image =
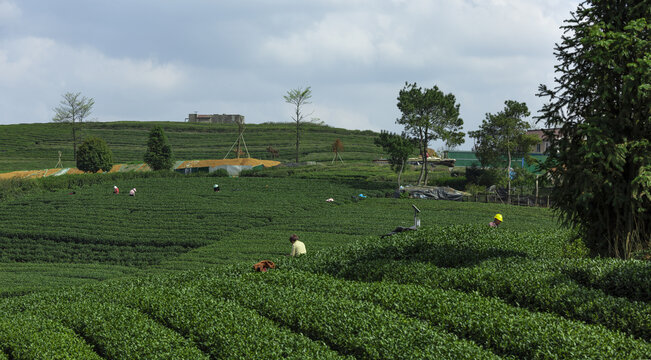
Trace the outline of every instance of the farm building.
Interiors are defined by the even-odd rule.
[[[205,115],[193,113],[188,115],[188,122],[193,123],[206,123],[229,124],[233,124],[244,123],[244,116],[237,114],[215,114]]]
[[[530,154],[544,154],[550,145],[550,142],[547,135],[544,133],[550,131],[545,129],[533,129],[531,130],[527,130],[527,135],[534,135],[538,137],[541,141],[535,145]],[[559,129],[553,129],[554,136],[557,137],[559,136]]]

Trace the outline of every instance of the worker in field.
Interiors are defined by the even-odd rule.
[[[135,196],[136,192],[136,188],[132,188],[129,193],[130,196]]]
[[[220,188],[218,184],[215,184],[213,187],[214,192],[219,192],[220,190]]]
[[[498,214],[495,215],[493,221],[489,223],[489,226],[495,228],[496,228],[502,223],[503,219],[502,215],[498,213]]]
[[[116,186],[114,186],[113,189],[113,193],[116,195],[120,194],[119,193],[119,188]]]
[[[289,240],[292,245],[291,252],[287,255],[290,256],[298,256],[306,253],[306,249],[304,243],[300,241],[298,236],[296,234],[292,234],[289,239]]]

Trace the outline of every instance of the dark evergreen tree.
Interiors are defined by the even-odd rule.
[[[168,170],[172,168],[174,162],[173,158],[173,154],[167,138],[161,126],[155,126],[150,132],[147,146],[147,150],[144,156],[145,163],[153,170]]]
[[[628,258],[637,250],[648,249],[651,239],[651,9],[649,1],[631,0],[588,0],[581,3],[566,23],[561,43],[556,45],[555,54],[559,64],[555,67],[558,75],[554,89],[541,85],[539,95],[549,99],[538,118],[549,128],[558,131],[558,137],[550,136],[551,146],[545,166],[556,182],[552,196],[555,208],[565,224],[577,227],[589,248],[597,254]]]

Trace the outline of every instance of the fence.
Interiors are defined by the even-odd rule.
[[[532,207],[536,206],[549,208],[551,204],[550,195],[541,196],[512,194],[509,201],[507,201],[507,197],[496,193],[491,194],[477,194],[469,196],[463,196],[461,201],[464,202],[498,203]]]

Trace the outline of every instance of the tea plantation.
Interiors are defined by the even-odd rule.
[[[392,184],[356,180],[354,176],[254,177],[229,178],[168,176],[102,178],[69,188],[43,188],[0,202],[0,359],[242,359],[246,358],[297,359],[572,359],[651,359],[651,267],[648,262],[586,258],[583,248],[571,242],[572,232],[559,228],[548,209],[488,204],[388,198]],[[422,226],[418,231],[379,238],[396,227],[413,225],[412,203],[419,207]],[[288,236],[296,232],[307,246],[308,254],[297,258],[284,257],[290,247]],[[252,264],[265,258],[275,262],[278,268],[265,273],[253,273]],[[496,211],[504,214],[505,222],[496,230],[486,226]],[[137,197],[111,194],[113,184],[123,189],[138,188]],[[219,183],[221,192],[212,192],[213,183]]]
[[[230,124],[214,124],[171,122],[148,122],[126,121],[124,122],[91,122],[85,123],[78,134],[82,139],[91,136],[96,136],[105,140],[112,151],[115,163],[142,163],[150,129],[157,125],[163,127],[177,160],[223,159],[240,134],[237,126]],[[34,124],[0,125],[0,172],[54,168],[58,161],[58,152],[61,151],[62,167],[75,167],[72,144],[71,127],[67,124],[46,123]],[[332,161],[331,145],[339,138],[344,144],[344,151],[341,155],[345,161],[370,161],[381,156],[381,149],[373,144],[373,140],[377,133],[370,131],[358,131],[313,124],[304,124],[301,136],[300,161]],[[243,135],[250,157],[262,159],[272,159],[271,155],[266,149],[270,146],[279,151],[278,161],[295,161],[295,126],[290,123],[268,123],[264,124],[247,124]],[[229,157],[235,157],[231,150]]]

